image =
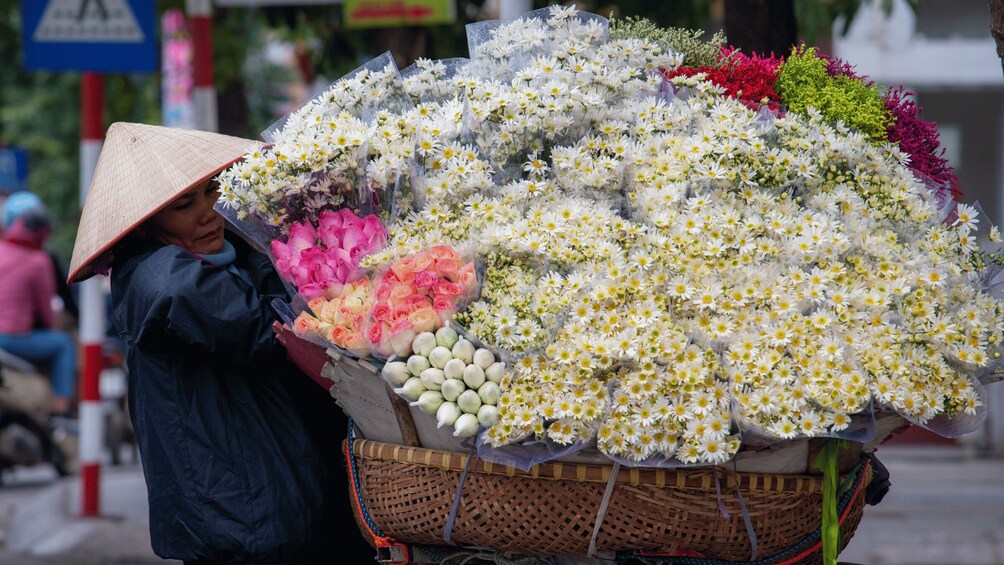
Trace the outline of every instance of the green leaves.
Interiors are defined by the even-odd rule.
[[[835,565],[840,546],[840,525],[837,510],[837,499],[839,484],[839,474],[837,457],[840,450],[847,444],[847,440],[840,440],[830,439],[824,445],[814,461],[814,465],[823,471],[823,482],[822,521],[821,529],[823,561],[823,565]]]

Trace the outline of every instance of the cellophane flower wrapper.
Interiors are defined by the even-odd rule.
[[[384,212],[378,192],[384,185],[369,178],[367,172],[373,163],[393,163],[388,169],[400,170],[399,159],[379,152],[373,142],[377,132],[385,122],[383,111],[400,113],[400,105],[410,103],[399,86],[399,76],[390,54],[384,54],[335,82],[324,91],[277,122],[261,135],[269,142],[221,174],[223,192],[219,204],[219,209],[232,210],[238,221],[256,224],[276,240],[286,236],[294,223],[316,224],[321,212],[348,209],[360,216]]]
[[[458,89],[454,82],[461,70],[469,64],[469,58],[455,58],[440,60],[432,60],[422,58],[400,72],[404,90],[411,98],[416,107],[427,104],[433,107],[451,102],[458,98]]]
[[[510,466],[524,470],[528,470],[536,464],[572,455],[593,446],[594,442],[585,440],[569,444],[559,444],[546,438],[538,440],[532,439],[496,447],[487,441],[484,427],[479,427],[477,434],[464,440],[463,446],[475,449],[479,458],[492,463]],[[524,357],[498,347],[482,340],[454,318],[443,323],[454,329],[461,338],[470,341],[476,349],[486,349],[492,352],[496,360],[510,367]],[[393,355],[387,360],[406,360],[406,354],[401,356]],[[503,387],[512,385],[504,379]]]
[[[482,290],[477,301],[469,306],[452,320],[451,325],[463,338],[472,342],[476,348],[485,348],[491,351],[497,360],[505,363],[507,367],[513,367],[518,363],[527,364],[532,361],[531,353],[542,353],[534,342],[550,341],[539,336],[535,339],[513,341],[502,337],[499,332],[506,327],[484,312],[479,312],[479,307],[490,303],[500,295],[499,289],[506,284],[520,284],[511,276],[486,275],[483,269],[479,271]],[[569,456],[595,445],[586,433],[577,441],[558,443],[540,434],[540,439],[528,439],[499,446],[488,441],[485,428],[480,427],[474,443],[479,458],[489,462],[506,465],[525,470],[539,463]],[[508,375],[503,378],[502,385],[507,390],[511,390],[513,386],[510,370]],[[511,287],[510,296],[524,296],[525,287]],[[499,344],[510,344],[519,350],[514,352]],[[476,332],[464,322],[472,322],[477,327]],[[542,326],[534,326],[534,331],[539,331]],[[512,304],[507,302],[507,308],[513,308]],[[502,402],[510,401],[507,396]],[[489,340],[481,337],[489,335]],[[516,312],[514,307],[510,315]]]
[[[556,9],[525,23],[486,23],[471,45],[472,60],[460,73],[467,103],[462,122],[469,132],[449,141],[472,139],[467,155],[492,173],[493,184],[471,195],[432,190],[415,216],[391,227],[391,249],[445,236],[477,242],[487,265],[482,296],[457,318],[474,335],[513,351],[518,358],[499,404],[500,420],[483,438],[492,447],[550,441],[561,447],[591,442],[613,459],[644,465],[708,464],[726,461],[742,446],[809,437],[836,437],[864,441],[874,433],[874,410],[893,410],[923,425],[944,418],[970,429],[984,410],[975,376],[991,367],[999,342],[1000,298],[989,295],[966,242],[968,226],[948,221],[952,204],[939,185],[903,164],[910,161],[895,145],[846,126],[837,105],[791,111],[783,96],[808,96],[790,83],[773,105],[732,99],[704,76],[667,76],[686,61],[683,54],[635,40],[589,33],[572,40],[561,35],[579,15]],[[556,312],[534,306],[534,288],[563,295]],[[542,125],[563,118],[574,139],[548,138]],[[847,91],[871,100],[869,108],[882,107],[881,94],[850,84]],[[794,63],[811,68],[813,54],[800,52]],[[499,272],[513,291],[493,292]],[[459,187],[465,175],[451,170]],[[522,346],[512,336],[527,336]]]
[[[973,428],[986,415],[980,382],[999,371],[1004,313],[1000,290],[999,234],[976,209],[950,200],[950,171],[917,156],[939,150],[915,111],[839,64],[803,47],[775,59],[711,55],[686,34],[641,35],[570,7],[552,7],[513,21],[476,24],[469,28],[470,58],[439,67],[428,60],[407,72],[415,107],[405,112],[403,134],[388,147],[411,147],[407,198],[389,225],[388,247],[361,262],[371,270],[448,242],[477,258],[483,281],[478,295],[454,316],[472,337],[514,356],[498,401],[498,422],[479,436],[481,453],[494,448],[514,461],[540,462],[587,445],[623,464],[650,466],[706,465],[727,462],[743,447],[804,438],[837,437],[861,441],[873,434],[875,413],[893,411],[922,426],[953,436]],[[892,107],[914,124],[893,132]],[[745,90],[740,86],[755,79],[759,89]]]

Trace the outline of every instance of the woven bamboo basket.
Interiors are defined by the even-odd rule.
[[[722,466],[691,469],[620,468],[612,482],[613,466],[559,463],[539,464],[526,471],[486,462],[462,453],[350,438],[345,444],[356,495],[356,518],[363,535],[392,538],[398,542],[423,546],[445,546],[445,539],[455,546],[493,549],[526,555],[586,555],[592,552],[638,552],[651,555],[701,555],[702,559],[680,563],[746,562],[754,559],[751,527],[759,551],[755,563],[820,563],[821,475],[790,475],[735,472]],[[842,546],[850,540],[863,514],[865,488],[871,479],[870,459],[866,456],[843,474],[838,502]]]
[[[626,468],[589,460],[560,460],[533,466],[527,471],[486,461],[470,455],[459,439],[437,428],[434,419],[407,404],[382,381],[376,366],[330,353],[332,360],[321,373],[333,382],[330,392],[353,420],[353,436],[344,444],[351,471],[355,518],[361,531],[375,546],[385,540],[446,552],[461,548],[535,556],[634,554],[665,556],[674,563],[728,563],[787,564],[821,562],[822,476],[803,472],[825,440],[803,440],[755,459],[737,460],[727,466],[682,469]],[[842,452],[839,468],[842,478],[838,509],[841,525],[841,548],[851,539],[863,513],[864,493],[872,474],[867,447],[859,444]],[[901,423],[898,418],[880,424],[882,438]],[[753,538],[758,550],[754,561]]]

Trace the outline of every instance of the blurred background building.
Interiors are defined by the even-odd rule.
[[[987,2],[983,0],[924,0],[913,11],[904,0],[895,0],[888,16],[883,13],[878,2],[867,3],[854,20],[846,37],[834,32],[833,53],[853,64],[858,72],[888,86],[903,86],[914,93],[926,119],[937,123],[946,156],[955,169],[967,202],[978,201],[994,223],[999,224],[1004,217],[1004,197],[1000,194],[1004,181],[1004,75],[989,31]]]
[[[888,15],[877,2],[864,3],[845,36],[838,32],[842,22],[835,23],[832,53],[855,65],[856,71],[892,88],[900,85],[914,93],[925,119],[936,122],[946,157],[955,170],[965,202],[980,204],[990,222],[999,226],[1004,219],[1004,75],[989,28],[989,9],[987,0],[922,0],[914,11],[904,0],[894,0]],[[989,399],[989,416],[982,432],[960,439],[987,451],[1004,452],[1004,385],[996,384],[987,388]]]

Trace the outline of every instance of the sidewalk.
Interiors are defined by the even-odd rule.
[[[54,480],[50,485],[22,496],[15,495],[0,506],[0,513],[3,517],[3,546],[0,550],[0,565],[46,565],[53,564],[96,565],[136,565],[181,563],[162,559],[153,554],[150,544],[146,488],[141,468],[137,465],[125,465],[117,467],[102,467],[100,489],[100,517],[80,517],[80,476]]]
[[[890,472],[892,487],[880,505],[866,507],[862,522],[839,561],[871,565],[1004,565],[1004,458],[979,457],[972,449],[955,445],[883,445],[876,454]],[[139,465],[127,465],[102,468],[100,518],[79,517],[80,477],[44,482],[45,486],[21,493],[0,487],[0,565],[130,565],[181,564],[157,558],[150,549],[146,488]]]

